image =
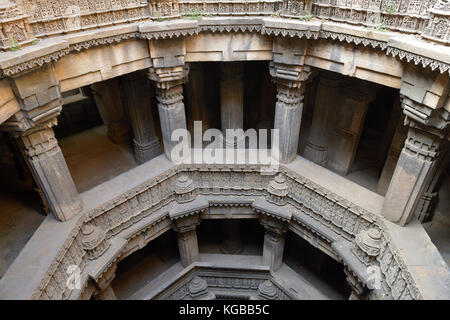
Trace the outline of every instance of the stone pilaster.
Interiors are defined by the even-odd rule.
[[[409,126],[406,140],[398,161],[385,197],[382,213],[389,220],[403,226],[411,220],[419,203],[421,197],[432,179],[435,168],[439,158],[443,140],[447,139],[447,128],[450,118],[449,107],[450,101],[449,95],[450,81],[449,76],[428,70],[419,71],[417,67],[411,65],[405,70],[402,80],[402,85],[400,90],[403,113],[406,117],[405,123]]]
[[[156,137],[155,128],[152,112],[151,97],[150,84],[145,77],[141,77],[141,73],[134,73],[123,77],[122,82],[122,88],[124,89],[124,93],[123,97],[125,98],[123,102],[127,105],[134,136],[133,141],[135,156],[138,163],[143,163],[155,157],[161,153],[161,148],[158,137]]]
[[[221,118],[221,127],[225,140],[227,139],[226,134],[226,130],[231,129],[243,129],[243,112],[244,90],[244,66],[242,62],[229,62],[220,64],[220,84]],[[236,141],[226,141],[226,144],[230,146],[235,146],[243,137],[238,136]]]
[[[421,196],[424,191],[428,181],[430,181],[433,168],[439,155],[441,140],[442,137],[434,134],[425,128],[413,122],[410,122],[407,138],[399,158],[388,189],[386,194],[382,212],[385,217],[389,220],[403,226],[409,222],[412,218]]]
[[[180,141],[172,141],[172,134],[175,130],[180,129],[187,130],[186,121],[185,109],[183,101],[183,84],[188,70],[184,69],[178,70],[176,79],[165,80],[164,78],[153,69],[151,69],[149,73],[149,78],[155,82],[156,88],[156,95],[161,126],[164,149],[165,154],[169,160],[173,161],[172,152],[174,148]],[[165,73],[171,73],[171,70],[164,70]]]
[[[63,155],[53,132],[52,125],[56,124],[56,120],[38,126],[23,133],[20,137],[21,143],[28,162],[53,214],[61,221],[67,221],[77,214],[82,211],[82,203],[70,173]]]
[[[281,163],[288,163],[294,160],[297,156],[297,152],[300,129],[303,107],[303,102],[305,87],[305,83],[310,74],[309,67],[303,66],[272,63],[270,67],[270,72],[272,76],[277,84],[277,98],[275,110],[274,129],[279,131],[279,142],[273,141],[273,147],[277,148],[278,153],[276,155]]]
[[[123,104],[121,99],[120,90],[120,85],[118,79],[112,79],[92,84],[91,87],[95,101],[100,113],[104,115],[108,131],[108,135],[112,142],[119,144],[128,144],[131,139],[131,133],[129,121]]]
[[[322,166],[326,166],[327,162],[328,136],[330,110],[333,110],[339,100],[340,93],[339,92],[339,80],[326,77],[321,77],[317,89],[312,122],[309,136],[305,148],[303,156],[308,159]]]

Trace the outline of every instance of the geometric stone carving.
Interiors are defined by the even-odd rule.
[[[449,45],[450,41],[450,2],[447,0],[438,0],[432,8],[428,10],[430,17],[428,24],[425,28],[422,34],[422,37],[441,43]]]
[[[258,295],[261,296],[262,299],[269,300],[273,300],[276,298],[277,294],[277,289],[273,282],[269,280],[266,280],[259,285],[258,290]]]
[[[281,173],[276,175],[274,179],[270,181],[268,188],[268,192],[269,196],[267,197],[267,201],[274,204],[281,206],[284,206],[287,202],[287,196],[289,192],[289,187],[286,180],[285,176]]]
[[[372,265],[375,261],[380,251],[381,238],[381,234],[379,230],[374,228],[369,229],[361,231],[355,238],[355,242],[356,246],[353,251],[358,258],[367,266]],[[359,250],[362,251],[360,254]]]
[[[208,292],[208,286],[206,280],[203,279],[198,276],[194,276],[192,280],[190,282],[188,286],[189,294],[190,292],[191,297],[196,298],[207,294]]]
[[[0,51],[5,50],[18,50],[23,45],[36,40],[33,36],[28,23],[28,15],[24,14],[22,9],[14,2],[7,0],[2,0],[0,3],[0,30],[3,30],[0,33]]]

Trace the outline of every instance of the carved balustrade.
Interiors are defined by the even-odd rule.
[[[86,225],[92,226],[105,233],[96,235],[96,248],[108,248],[108,243],[113,243],[120,233],[128,230],[142,220],[149,217],[153,222],[144,224],[149,228],[168,221],[166,209],[169,204],[175,201],[174,189],[178,177],[182,174],[187,176],[194,181],[196,193],[206,198],[217,197],[209,206],[245,206],[252,208],[253,199],[267,195],[267,187],[273,176],[261,175],[259,165],[247,166],[224,165],[218,166],[196,165],[180,165],[169,170],[88,212],[77,223],[39,286],[35,291],[32,297],[36,299],[59,299],[77,296],[65,285],[69,276],[67,270],[72,265],[78,266],[83,270],[92,263],[98,263],[107,252],[90,249],[85,245],[93,243],[91,237],[86,240]],[[403,274],[402,291],[398,293],[397,284],[388,282],[390,275],[387,268],[395,261],[400,261],[395,245],[383,231],[383,222],[379,217],[323,188],[286,167],[282,167],[289,189],[286,206],[294,210],[289,224],[306,228],[332,244],[337,241],[351,248],[360,233],[374,228],[381,231],[381,241],[378,259],[373,261],[381,267],[383,278],[383,289],[393,298],[421,299],[421,296],[406,268],[400,263],[395,264],[396,269]],[[106,272],[118,262],[116,258],[103,267]],[[129,248],[120,254],[121,259],[132,252]],[[223,203],[218,203],[217,196],[227,198]],[[353,259],[363,259],[364,252],[358,252],[358,256]],[[132,241],[134,236],[127,240],[123,239],[119,241]],[[329,234],[333,234],[334,240],[330,240]],[[253,208],[257,213],[261,210]],[[308,220],[313,224],[304,223]],[[363,284],[365,279],[359,279]],[[144,231],[139,229],[138,234]]]
[[[146,20],[161,21],[168,19],[182,18],[194,20],[215,16],[268,16],[297,19],[307,21],[320,19],[351,24],[379,31],[393,31],[420,34],[425,39],[448,45],[450,36],[450,5],[448,0],[250,0],[246,1],[240,0],[100,0],[96,1],[90,0],[60,1],[52,0],[0,0],[0,27],[3,31],[0,35],[0,51],[19,50],[22,46],[35,43],[37,38],[74,33],[122,24],[128,24]]]

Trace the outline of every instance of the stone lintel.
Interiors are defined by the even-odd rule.
[[[190,202],[184,203],[174,203],[170,206],[169,211],[169,215],[170,219],[176,221],[184,219],[182,218],[193,216],[206,210],[209,206],[208,200],[201,197],[199,197],[194,200]]]
[[[271,203],[264,199],[261,198],[256,200],[252,203],[252,207],[263,215],[274,218],[275,219],[280,220],[280,222],[288,222],[291,220],[292,214],[292,208],[290,208],[283,206],[279,206]]]

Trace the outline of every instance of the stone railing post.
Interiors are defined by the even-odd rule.
[[[38,183],[51,210],[60,221],[67,221],[77,214],[82,211],[82,203],[65,161],[64,157],[53,132],[52,125],[56,124],[56,120],[43,124],[24,132],[20,137],[21,144],[23,148],[28,162],[33,171]]]

